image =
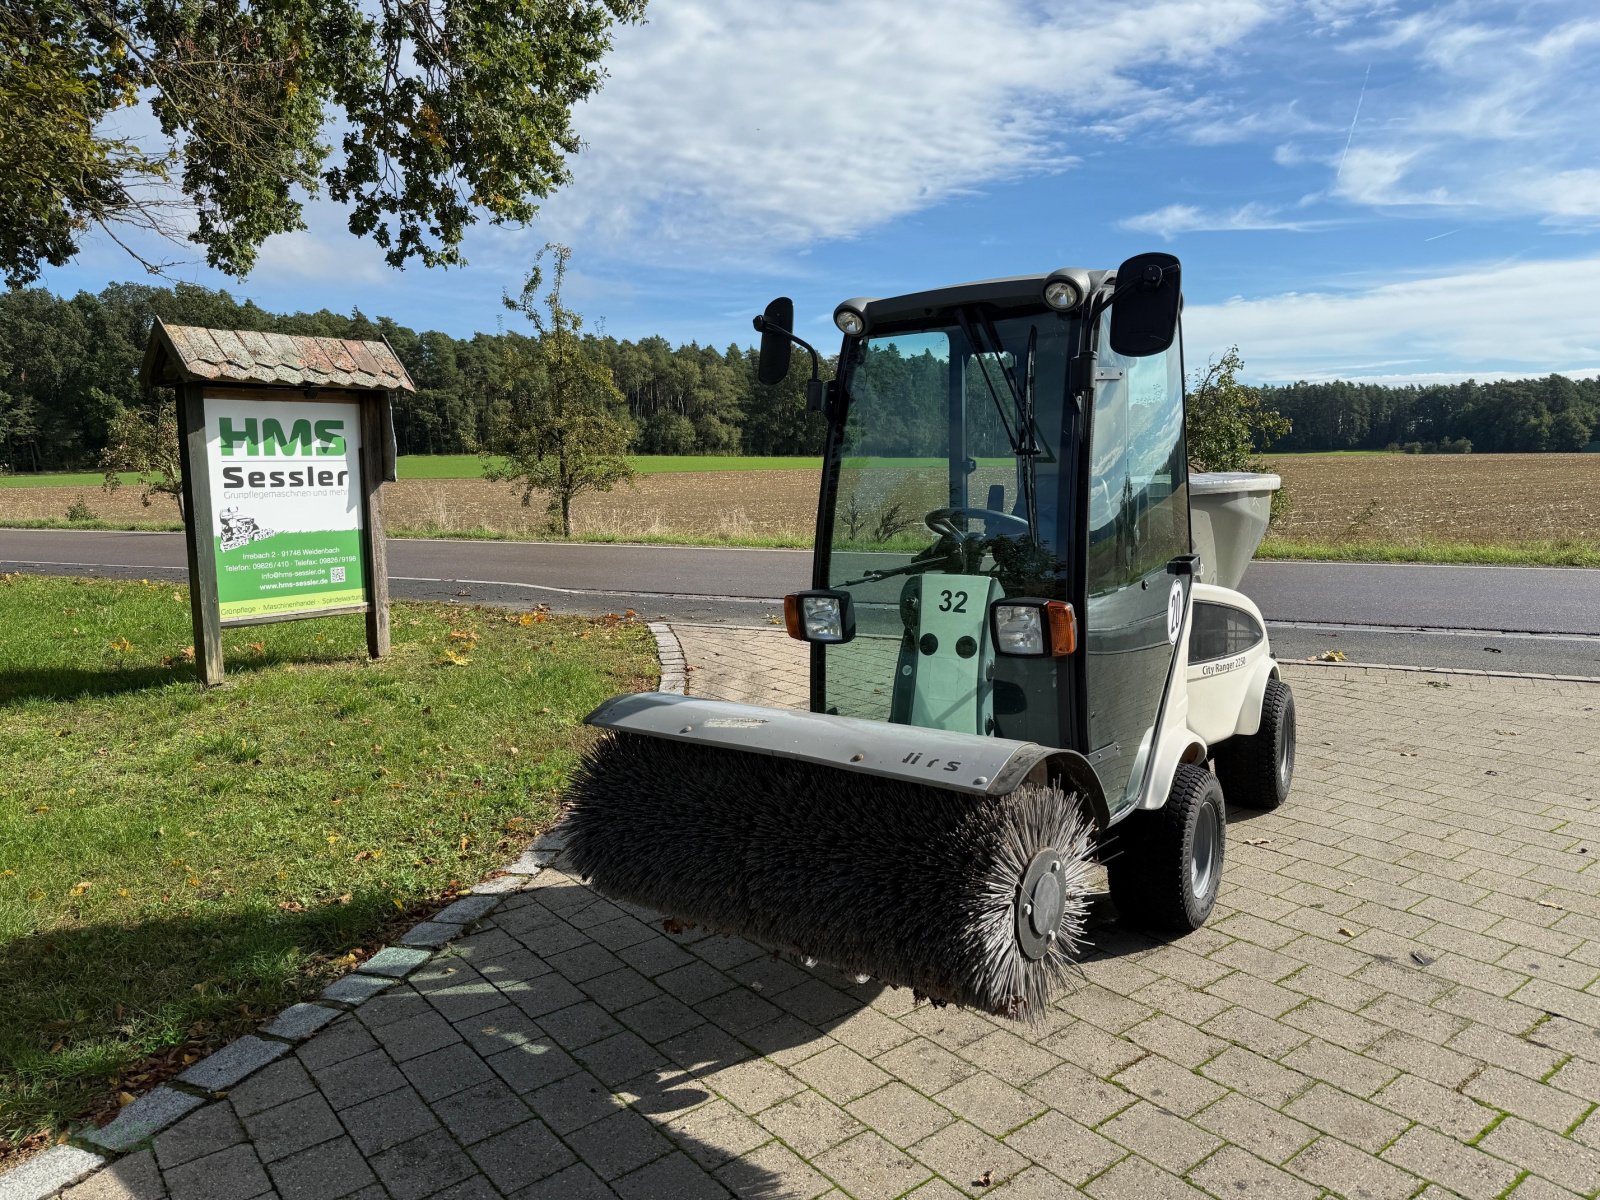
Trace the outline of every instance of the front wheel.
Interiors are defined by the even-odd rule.
[[[1276,809],[1287,799],[1293,779],[1296,730],[1294,701],[1290,688],[1279,680],[1268,680],[1263,697],[1259,731],[1253,735],[1232,737],[1218,747],[1215,754],[1216,771],[1229,802],[1241,807],[1263,810]]]
[[[1189,932],[1204,925],[1213,910],[1220,887],[1225,856],[1226,814],[1222,788],[1215,777],[1200,765],[1179,764],[1164,808],[1132,814],[1120,824],[1106,864],[1112,898],[1123,918],[1135,926]]]

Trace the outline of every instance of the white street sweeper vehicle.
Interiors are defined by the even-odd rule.
[[[1294,709],[1255,605],[1235,589],[1265,529],[1274,476],[1189,476],[1185,450],[1180,265],[1170,254],[1139,254],[1113,272],[1070,269],[841,304],[833,315],[844,337],[836,380],[819,380],[816,352],[793,334],[793,303],[780,298],[759,319],[763,381],[783,379],[795,344],[811,353],[810,403],[828,419],[811,589],[786,598],[788,632],[810,643],[810,713],[663,694],[620,695],[587,718],[604,731],[569,790],[568,847],[574,865],[601,893],[945,1001],[1024,1018],[1040,1015],[1082,940],[1091,862],[1103,861],[1120,917],[1137,925],[1186,932],[1206,922],[1218,895],[1226,845],[1226,804],[1270,809],[1284,802],[1294,770]]]

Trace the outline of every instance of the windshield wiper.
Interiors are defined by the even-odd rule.
[[[985,360],[986,350],[977,335],[965,309],[957,309],[955,315],[964,335],[972,346],[985,383],[1014,455],[1022,455],[1022,443],[1018,433],[1012,427],[989,373]],[[1006,379],[1011,388],[1013,401],[1019,414],[1021,406],[1014,382],[1007,374]],[[997,349],[999,344],[996,338]]]

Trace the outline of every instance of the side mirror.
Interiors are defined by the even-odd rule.
[[[1110,344],[1113,351],[1120,356],[1138,358],[1162,353],[1170,347],[1176,337],[1181,303],[1181,265],[1175,256],[1157,251],[1133,256],[1121,264],[1116,273],[1114,297],[1111,306]]]
[[[794,321],[794,303],[789,297],[778,297],[768,304],[762,316],[755,319],[754,328],[762,335],[759,349],[758,376],[761,383],[768,385],[778,384],[786,378],[790,368],[793,344],[791,337]]]

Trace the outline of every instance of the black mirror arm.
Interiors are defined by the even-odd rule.
[[[762,334],[771,333],[780,335],[810,353],[812,364],[812,380],[820,379],[819,356],[815,348],[788,329],[768,320],[764,315],[759,315],[754,318],[752,323],[755,331]]]

